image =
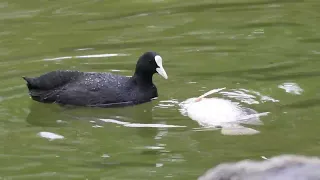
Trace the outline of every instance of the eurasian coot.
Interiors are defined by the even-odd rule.
[[[105,107],[110,107],[132,105],[147,102],[158,96],[157,87],[153,84],[152,77],[155,72],[167,79],[168,77],[162,65],[162,59],[160,55],[155,52],[146,52],[138,60],[135,71],[132,77],[128,77],[109,73],[91,72],[85,72],[66,70],[59,70],[50,72],[35,78],[23,77],[27,83],[29,93],[33,100],[44,103],[57,103],[63,105],[90,106]]]

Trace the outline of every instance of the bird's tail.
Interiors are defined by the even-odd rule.
[[[27,86],[29,90],[32,89],[32,78],[27,77],[23,76],[22,78],[27,82]]]

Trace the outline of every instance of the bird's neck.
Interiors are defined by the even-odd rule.
[[[139,72],[138,74],[136,71],[132,78],[133,80],[139,84],[144,85],[153,85],[153,81],[152,80],[153,74],[152,74],[145,72]]]

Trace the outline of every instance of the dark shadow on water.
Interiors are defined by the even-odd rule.
[[[108,161],[104,162],[89,162],[85,164],[81,165],[77,165],[81,167],[92,168],[104,168],[102,169],[111,168],[119,168],[124,167],[122,168],[139,167],[155,167],[156,163],[138,162],[125,162]]]
[[[44,104],[32,101],[30,106],[29,109],[30,111],[26,119],[26,122],[33,126],[50,127],[60,127],[63,125],[58,123],[58,121],[64,119],[63,116],[61,108],[56,105],[52,104]]]
[[[138,167],[155,167],[159,160],[164,159],[171,159],[170,154],[180,154],[188,152],[187,150],[179,151],[161,152],[161,150],[149,150],[148,153],[145,153],[145,150],[140,153],[138,152],[132,152],[132,156],[135,157],[140,156],[141,158],[145,158],[145,156],[148,156],[148,162],[139,161],[115,160],[119,158],[116,157],[106,158],[100,160],[96,160],[86,161],[85,163],[75,164],[75,166],[89,168],[101,168],[105,169],[112,168],[117,168]]]
[[[272,27],[283,27],[287,26],[290,27],[303,26],[303,24],[288,22],[262,22],[258,23],[254,23],[246,24],[240,26],[234,27],[237,28],[241,29],[246,28],[255,28]]]
[[[284,105],[284,107],[291,108],[299,108],[304,109],[317,106],[320,106],[320,99],[318,98],[314,98],[316,99],[310,99],[296,102],[289,104]]]
[[[178,13],[183,12],[199,12],[210,9],[215,9],[232,8],[237,7],[237,8],[241,7],[245,7],[248,8],[251,6],[266,5],[275,3],[279,4],[284,3],[291,3],[304,2],[301,0],[267,0],[263,1],[253,2],[240,3],[242,2],[236,3],[217,3],[216,1],[212,1],[212,3],[206,3],[189,5],[184,6],[170,9],[171,10],[174,12]]]
[[[33,126],[50,127],[59,127],[68,126],[74,121],[83,121],[95,123],[97,125],[103,126],[107,123],[100,119],[105,119],[118,122],[149,124],[153,123],[153,103],[151,102],[146,103],[138,105],[119,108],[101,108],[79,107],[65,107],[54,104],[45,104],[36,102],[32,102],[30,108],[30,112],[26,119],[27,123]],[[158,132],[156,128],[138,128],[140,136],[150,136],[150,133],[154,135]]]
[[[221,9],[216,10],[219,12],[228,12],[232,13],[237,12],[241,12],[246,11],[244,12],[253,11],[260,11],[266,8],[262,7],[248,7],[250,8],[246,7],[234,7],[236,8]]]

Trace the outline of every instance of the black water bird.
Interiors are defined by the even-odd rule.
[[[110,73],[100,72],[85,72],[66,70],[59,70],[50,72],[34,78],[26,77],[22,77],[27,83],[29,94],[33,100],[44,103],[55,103],[63,105],[88,106],[105,107],[110,107],[132,105],[139,104],[150,101],[154,98],[158,97],[157,89],[152,80],[153,74],[157,73],[167,80],[168,77],[162,65],[162,59],[160,55],[155,52],[145,52],[138,60],[135,71],[132,77],[123,76]]]

